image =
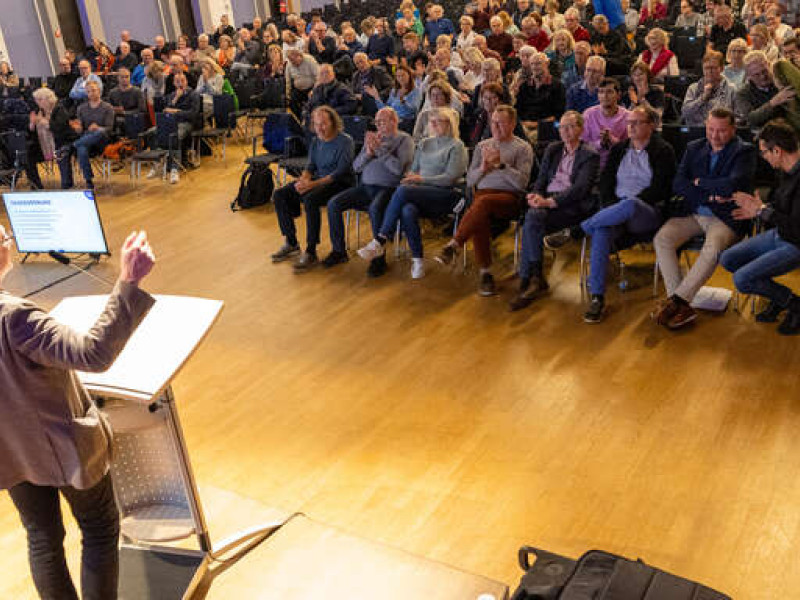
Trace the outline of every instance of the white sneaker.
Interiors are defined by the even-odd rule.
[[[171,170],[170,175],[170,183],[172,184],[176,184],[180,181],[180,177],[178,169],[175,168]]]
[[[366,245],[357,251],[358,256],[365,260],[370,261],[385,254],[385,248],[377,239],[373,239]]]
[[[425,272],[424,259],[420,258],[412,258],[411,279],[420,279],[425,276]]]
[[[152,179],[161,175],[162,169],[161,165],[157,163],[153,163],[149,171],[146,176],[147,179]]]

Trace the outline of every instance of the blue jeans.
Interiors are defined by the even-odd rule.
[[[775,282],[773,278],[787,273],[800,267],[800,249],[794,244],[781,239],[776,229],[772,229],[742,241],[724,251],[720,257],[720,264],[732,274],[735,286],[741,292],[747,294],[756,294],[767,298],[779,306],[786,307],[793,297],[793,292],[785,286]]]
[[[654,235],[662,223],[657,209],[637,198],[626,198],[601,210],[582,222],[581,226],[585,233],[591,237],[591,266],[588,285],[591,294],[601,295],[605,293],[605,282],[608,262],[612,242],[622,234],[627,232],[636,236]]]
[[[313,254],[320,241],[321,219],[321,207],[327,204],[331,198],[348,187],[348,182],[337,180],[325,185],[321,185],[303,194],[298,193],[293,182],[275,190],[273,197],[273,201],[281,232],[285,237],[288,244],[297,245],[296,229],[294,219],[302,215],[301,204],[305,208],[306,220],[307,250]]]
[[[461,197],[461,193],[456,189],[426,185],[401,185],[394,193],[385,212],[379,235],[390,240],[394,235],[398,221],[402,221],[402,228],[407,237],[413,258],[423,258],[423,247],[418,218],[432,218],[444,216],[450,213]]]
[[[330,238],[333,252],[346,253],[343,212],[352,209],[368,212],[373,232],[373,236],[377,236],[383,218],[384,212],[393,192],[394,188],[371,185],[360,185],[339,193],[329,201],[327,208]]]
[[[73,144],[77,154],[77,159],[85,179],[87,183],[92,181],[93,175],[90,160],[90,152],[95,149],[100,150],[108,144],[108,135],[103,131],[97,131],[90,131],[85,133],[77,140]]]
[[[22,483],[9,489],[9,494],[19,514],[27,533],[29,559],[32,577],[39,596],[44,599],[57,600],[77,600],[78,596],[68,570],[63,547],[65,532],[59,500],[59,492],[65,497],[82,532],[81,595],[84,600],[112,600],[117,598],[118,578],[118,547],[120,528],[119,515],[114,497],[111,478],[108,474],[98,483],[88,490],[79,490],[71,487],[59,488]]]
[[[578,224],[587,215],[575,210],[567,210],[559,208],[552,209],[546,208],[530,208],[527,212],[522,227],[522,237],[520,253],[519,276],[524,279],[529,279],[533,273],[534,267],[538,270],[542,266],[543,239],[545,235]]]

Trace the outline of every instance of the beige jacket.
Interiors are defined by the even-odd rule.
[[[70,486],[80,489],[92,487],[108,472],[110,460],[111,430],[73,371],[101,372],[111,366],[129,338],[155,301],[149,294],[132,285],[120,281],[113,291],[103,313],[87,334],[80,334],[61,324],[30,302],[0,292],[0,489],[7,489],[22,482],[59,487]]]

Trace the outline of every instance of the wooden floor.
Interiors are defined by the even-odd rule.
[[[629,292],[609,291],[612,312],[600,326],[584,325],[577,279],[577,248],[564,249],[549,268],[552,296],[523,313],[508,314],[509,281],[499,297],[486,299],[474,294],[476,276],[429,266],[429,277],[411,282],[408,261],[393,262],[388,276],[369,281],[359,258],[333,270],[294,275],[289,264],[272,265],[268,255],[282,243],[271,208],[232,214],[227,206],[238,188],[243,149],[229,149],[227,164],[207,162],[174,186],[150,180],[131,192],[125,174],[114,175],[114,193],[100,191],[100,205],[110,243],[115,249],[132,228],[147,228],[160,260],[146,287],[153,292],[219,298],[227,304],[215,331],[174,384],[198,481],[288,512],[303,511],[317,521],[513,585],[519,580],[516,549],[527,543],[572,556],[596,547],[640,558],[743,599],[800,598],[800,378],[798,340],[779,337],[772,326],[755,324],[749,314],[703,315],[687,332],[669,333],[650,322],[652,262],[648,256],[629,255]],[[6,494],[0,497],[0,598],[33,598],[26,563],[24,536]],[[11,292],[23,293],[65,272],[65,267],[39,258],[15,270],[7,282]],[[37,297],[48,307],[67,295],[105,292],[93,279],[78,277]],[[508,273],[510,244],[505,240],[498,270]],[[78,543],[72,534],[68,540],[71,565],[78,559]],[[111,262],[95,269],[112,277],[117,270]],[[210,522],[212,532],[225,526],[223,514]],[[730,286],[730,278],[718,272],[715,283]]]

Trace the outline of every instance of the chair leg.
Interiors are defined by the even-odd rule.
[[[579,269],[580,277],[579,282],[582,301],[585,301],[588,295],[587,288],[587,263],[586,259],[587,249],[587,237],[583,237],[581,246],[580,259],[580,265]]]
[[[350,238],[350,231],[351,213],[350,209],[345,212],[345,247],[346,251],[351,251]]]
[[[360,248],[360,225],[361,211],[357,211],[356,214],[356,247]]]
[[[654,298],[658,296],[658,284],[659,270],[660,272],[658,261],[656,260],[654,261],[653,278],[653,296]]]

